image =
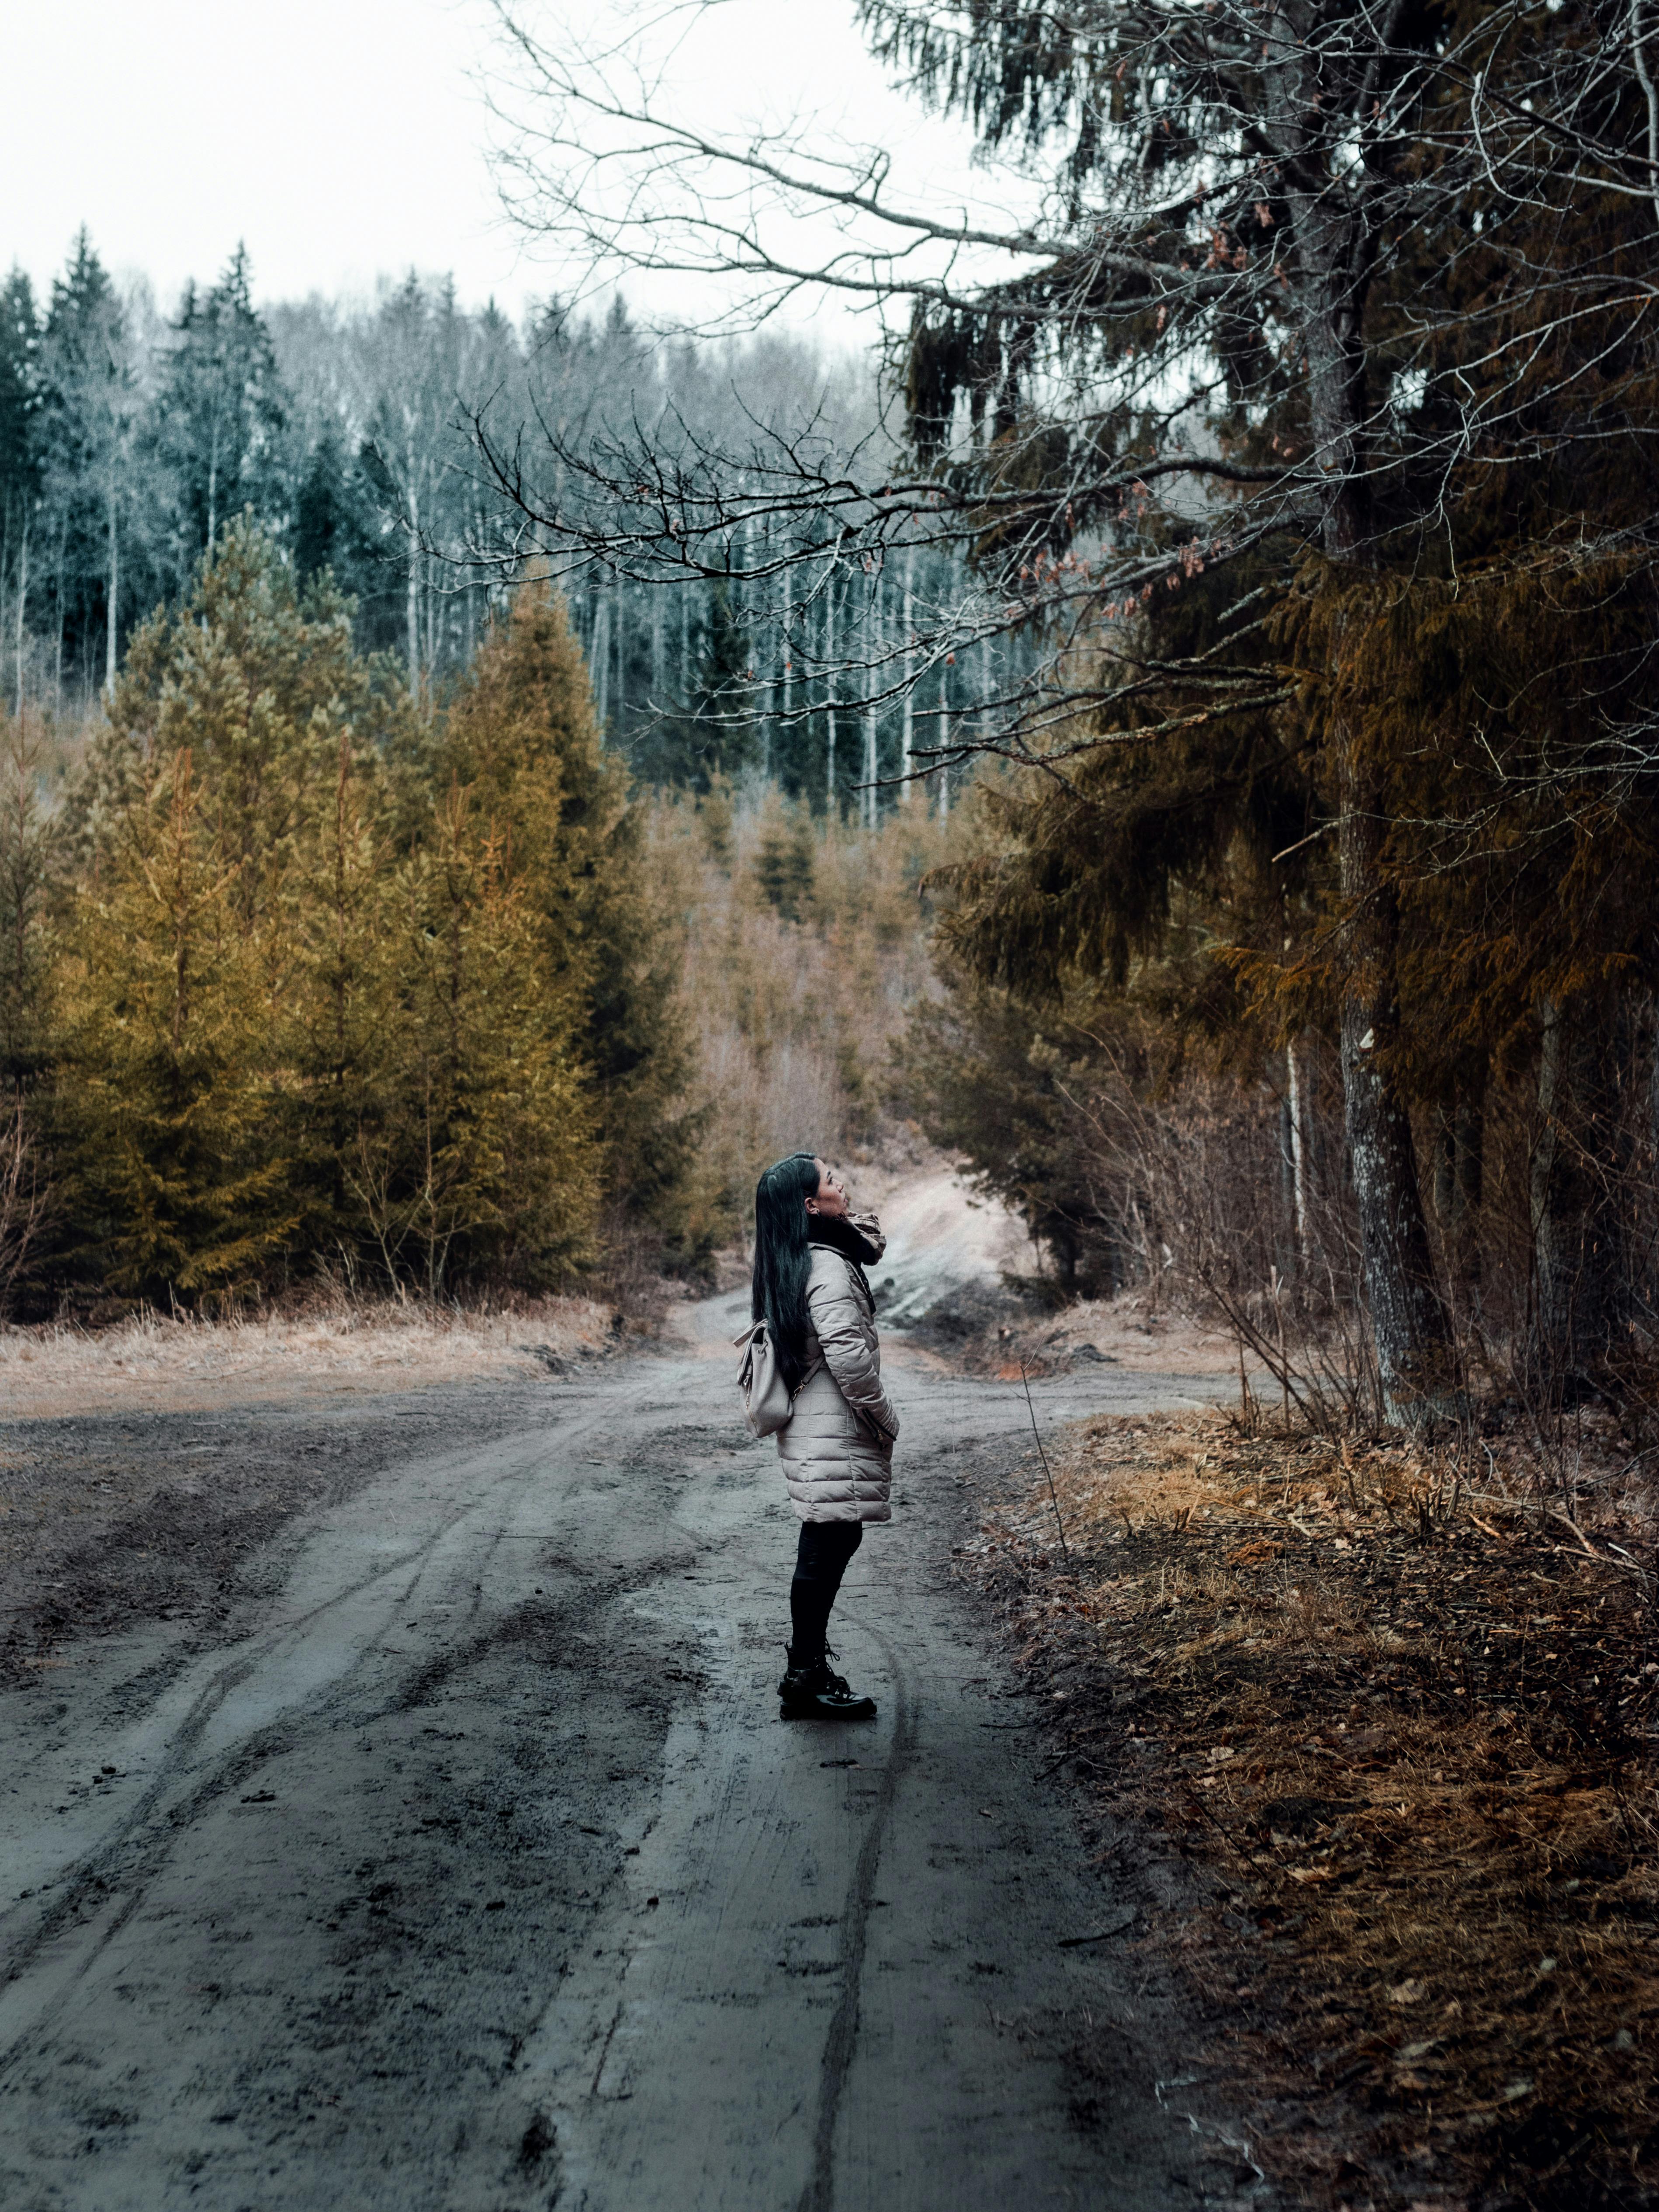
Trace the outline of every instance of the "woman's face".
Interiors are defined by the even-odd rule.
[[[816,1163],[819,1172],[818,1188],[815,1197],[810,1196],[805,1201],[808,1213],[830,1218],[846,1218],[849,1210],[846,1188],[836,1171],[820,1158]]]

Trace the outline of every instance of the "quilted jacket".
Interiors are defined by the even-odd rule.
[[[891,1454],[900,1425],[882,1383],[873,1309],[848,1261],[834,1249],[814,1245],[808,1295],[808,1375],[794,1398],[793,1417],[776,1435],[789,1495],[798,1516],[806,1522],[884,1522],[890,1518]]]

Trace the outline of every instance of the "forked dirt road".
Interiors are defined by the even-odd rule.
[[[860,1552],[835,1630],[847,1671],[880,1698],[878,1721],[838,1733],[775,1717],[793,1534],[771,1447],[752,1445],[737,1419],[729,1368],[737,1304],[699,1310],[702,1342],[546,1385],[520,1434],[410,1452],[301,1523],[234,1639],[186,1651],[168,1623],[93,1644],[5,1704],[0,1826],[0,2200],[13,2212],[508,2212],[555,2205],[594,2212],[958,2212],[1183,2206],[1237,2191],[1238,2160],[1184,2109],[1176,2022],[1135,1990],[1108,1932],[1121,1919],[1035,1753],[1029,1707],[987,1645],[948,1563],[977,1483],[1018,1455],[1025,1413],[1018,1393],[900,1363],[893,1390],[904,1418],[896,1521]],[[1213,1386],[1103,1370],[1036,1387],[1041,1418],[1191,1401]],[[1080,2088],[1066,2059],[1082,2021],[1112,2021],[1121,2078]]]

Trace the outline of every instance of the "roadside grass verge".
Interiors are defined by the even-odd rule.
[[[1222,1415],[1095,1419],[1051,1446],[1054,1496],[1040,1467],[1021,1509],[984,1528],[963,1563],[995,1596],[1049,1718],[1050,1765],[1086,1788],[1131,1868],[1133,1832],[1192,1863],[1188,1902],[1147,1905],[1141,1943],[1177,1960],[1211,2027],[1210,2079],[1251,2122],[1254,2155],[1292,2201],[1354,2207],[1623,2208],[1659,2198],[1659,1846],[1652,1754],[1659,1680],[1653,1606],[1651,1495],[1611,1457],[1583,1468],[1577,1525],[1519,1503],[1538,1489],[1522,1446],[1496,1441],[1482,1496],[1471,1504],[1442,1468],[1399,1449],[1245,1434]]]
[[[288,1311],[264,1310],[224,1321],[145,1311],[97,1328],[56,1324],[0,1328],[0,1406],[9,1418],[49,1418],[131,1409],[170,1412],[212,1409],[221,1404],[295,1401],[474,1381],[525,1379],[599,1356],[621,1339],[617,1314],[610,1304],[583,1297],[523,1299],[483,1310],[339,1296]]]

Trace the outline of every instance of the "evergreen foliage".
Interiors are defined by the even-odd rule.
[[[675,1194],[686,1172],[697,1122],[678,1103],[690,1066],[687,1043],[677,1028],[681,936],[647,882],[640,813],[630,803],[626,766],[603,747],[583,659],[562,605],[544,586],[529,584],[516,593],[507,618],[492,628],[447,715],[438,751],[439,780],[472,788],[509,833],[502,863],[534,921],[547,976],[575,1008],[586,1065],[586,1085],[603,1151],[603,1187],[611,1205],[645,1215],[674,1231]]]
[[[971,1163],[979,1183],[1019,1214],[1051,1256],[1057,1284],[1063,1295],[1109,1294],[1120,1285],[1115,1247],[1121,1228],[1091,1179],[1091,1164],[1076,1144],[1074,1093],[1087,1087],[1101,1060],[1101,1039],[1079,1016],[1053,1006],[1038,1014],[1026,1000],[972,979],[947,963],[942,970],[949,994],[921,1001],[913,1013],[902,1056],[905,1086],[919,1105],[923,1128],[934,1143]]]
[[[324,569],[302,586],[269,532],[247,515],[224,529],[176,615],[161,610],[137,632],[64,823],[75,866],[51,932],[31,891],[26,968],[5,969],[9,1066],[29,1073],[54,1153],[62,1204],[45,1280],[58,1288],[183,1304],[240,1297],[319,1265],[436,1297],[468,1283],[550,1285],[598,1257],[601,1206],[672,1219],[696,1130],[678,1099],[687,1070],[674,1024],[675,948],[646,883],[641,827],[620,764],[600,747],[584,665],[561,607],[543,586],[526,586],[441,727],[422,725],[395,671],[356,652],[349,607]]]
[[[252,306],[246,249],[239,246],[220,281],[204,293],[186,287],[155,426],[173,493],[177,567],[186,573],[203,550],[212,547],[227,517],[246,509],[274,519],[286,503],[282,444],[285,412],[270,332]]]
[[[40,334],[33,286],[27,274],[15,265],[0,290],[0,510],[8,535],[20,528],[38,493],[41,457],[35,425],[41,402],[39,360]]]
[[[216,835],[210,795],[185,746],[171,754],[129,796],[92,876],[76,887],[61,957],[57,992],[61,1027],[54,1136],[66,1167],[67,1199],[75,1242],[63,1260],[118,1296],[184,1302],[247,1287],[269,1268],[295,1226],[287,1160],[270,1107],[273,1085],[267,1050],[273,1011],[256,940],[237,911],[238,868]]]

